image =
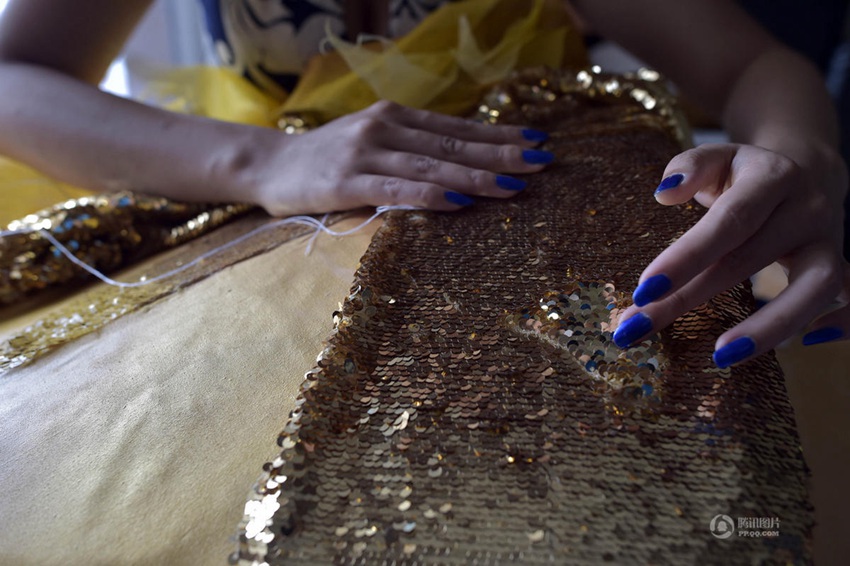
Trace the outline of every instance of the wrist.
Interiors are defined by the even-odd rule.
[[[210,157],[207,183],[212,197],[216,200],[246,203],[267,208],[268,171],[272,157],[285,137],[275,129],[233,124],[223,124],[223,138]]]

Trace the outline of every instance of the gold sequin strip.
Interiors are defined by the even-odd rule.
[[[8,316],[23,312],[47,299],[68,296],[51,313],[0,342],[0,375],[31,362],[56,348],[99,329],[109,322],[157,301],[234,263],[258,254],[311,231],[304,226],[286,225],[263,232],[236,247],[230,247],[168,278],[139,287],[119,288],[97,283],[89,287],[80,287],[94,278],[69,260],[37,231],[0,238],[0,303],[10,303],[1,311]],[[271,221],[268,216],[245,205],[182,204],[165,199],[124,192],[71,200],[11,224],[9,230],[47,230],[79,259],[102,272],[111,273],[118,269],[133,265],[118,278],[127,281],[146,281],[190,263],[205,252],[225,246],[238,237]],[[343,213],[328,218],[329,226],[342,218]],[[144,261],[140,260],[165,250],[169,253]]]
[[[391,212],[366,253],[318,365],[307,373],[296,406],[279,438],[280,456],[268,463],[246,506],[233,561],[245,564],[669,564],[808,563],[812,516],[806,488],[807,474],[779,366],[771,354],[731,369],[718,370],[710,360],[716,335],[750,314],[754,302],[747,286],[739,285],[676,321],[670,328],[625,353],[611,346],[611,322],[616,311],[627,306],[642,268],[702,215],[694,206],[663,207],[652,196],[667,161],[682,148],[668,98],[643,79],[534,70],[498,87],[481,106],[481,117],[549,130],[556,163],[528,179],[529,187],[513,199],[480,200],[459,213]],[[778,518],[778,537],[718,539],[709,527],[714,516]]]
[[[227,205],[216,207],[198,204],[187,204],[126,192],[120,192],[70,200],[11,223],[7,230],[24,232],[0,237],[0,305],[17,302],[33,292],[57,285],[89,279],[90,275],[70,261],[39,232],[47,231],[86,264],[101,271],[112,271],[156,252],[179,244],[206,232],[247,211],[250,207],[243,205]]]

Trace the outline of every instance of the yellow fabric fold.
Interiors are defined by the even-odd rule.
[[[4,228],[12,221],[23,218],[27,215],[64,201],[91,195],[90,191],[56,181],[26,166],[9,159],[0,157],[0,228]]]
[[[195,66],[158,72],[142,72],[147,88],[141,99],[151,99],[159,106],[175,112],[205,116],[219,120],[268,127],[273,126],[275,122],[275,111],[280,101],[265,93],[253,84],[229,68],[202,66]]]
[[[552,0],[469,0],[442,6],[409,34],[394,42],[349,43],[329,33],[328,40],[335,52],[314,59],[294,91],[280,108],[281,114],[307,114],[322,123],[364,108],[380,99],[387,99],[404,105],[452,114],[462,114],[470,111],[487,87],[505,78],[515,69],[529,66],[570,67],[577,68],[587,64],[582,38],[572,25],[562,3]]]

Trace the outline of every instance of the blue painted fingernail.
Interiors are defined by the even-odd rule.
[[[474,203],[474,200],[468,196],[461,193],[456,192],[452,191],[446,191],[444,194],[445,199],[449,202],[456,205],[463,206],[468,206]]]
[[[633,300],[636,306],[642,307],[656,300],[668,292],[672,287],[672,283],[666,275],[660,274],[651,277],[642,282],[635,290],[633,294]]]
[[[526,187],[527,183],[526,181],[512,177],[503,175],[496,175],[496,182],[497,186],[503,189],[514,191],[521,191]]]
[[[657,188],[655,192],[656,194],[660,192],[678,187],[682,183],[684,179],[684,174],[678,173],[669,176],[663,179]]]
[[[807,333],[802,340],[803,345],[807,346],[819,344],[836,340],[844,337],[844,333],[842,329],[835,327],[826,327]]]
[[[735,340],[715,351],[713,355],[713,361],[718,368],[724,369],[751,356],[755,350],[755,342],[750,338],[745,336]]]
[[[542,150],[527,149],[522,152],[522,156],[525,162],[531,164],[550,164],[554,159],[554,154],[548,151]]]
[[[621,348],[626,348],[643,336],[652,330],[652,322],[650,318],[643,313],[637,313],[625,321],[618,327],[613,336],[614,343]]]
[[[534,129],[527,128],[522,130],[522,134],[525,139],[530,141],[537,142],[544,142],[549,138],[549,134],[543,131],[538,130]]]

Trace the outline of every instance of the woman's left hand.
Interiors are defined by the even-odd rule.
[[[714,356],[715,365],[722,368],[766,352],[811,324],[803,343],[811,344],[850,337],[850,266],[843,258],[843,201],[848,182],[847,171],[842,159],[832,148],[806,148],[798,161],[756,146],[711,143],[685,152],[670,160],[655,198],[664,205],[685,203],[692,198],[709,209],[703,218],[651,263],[642,274],[634,296],[635,305],[624,311],[613,340],[623,348],[672,323],[675,319],[777,260],[788,272],[789,286],[771,302],[717,338]],[[838,309],[816,318],[838,303]]]

